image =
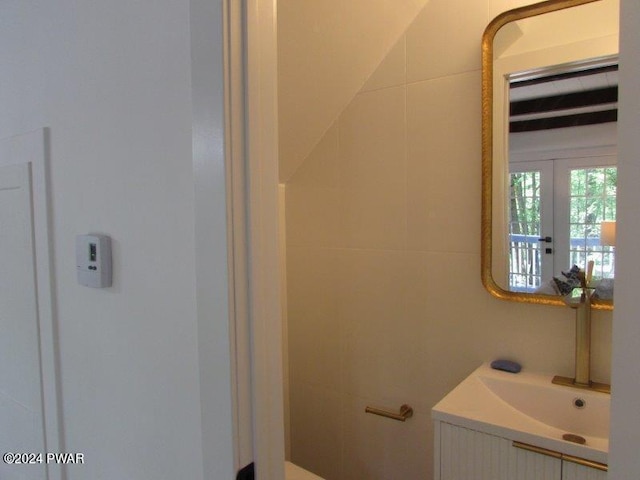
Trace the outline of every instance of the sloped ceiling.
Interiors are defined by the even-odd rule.
[[[286,182],[306,157],[334,120],[363,85],[428,0],[278,0],[278,49],[280,182]]]

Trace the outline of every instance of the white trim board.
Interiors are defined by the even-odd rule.
[[[284,449],[282,316],[280,290],[281,286],[278,233],[278,120],[277,97],[277,0],[247,0],[245,13],[246,105],[246,182],[248,220],[248,266],[252,364],[253,433],[254,456],[257,480],[282,480],[284,476]]]
[[[229,25],[229,1],[190,0],[192,115],[192,153],[194,189],[196,278],[196,293],[203,460],[203,479],[233,479],[240,463],[239,455],[237,417],[238,404],[234,338],[236,321],[232,302],[235,294],[229,251],[233,248],[229,215],[231,196],[228,178],[229,158],[229,122],[225,110],[229,97],[226,87],[229,66],[227,57],[229,50],[227,38]]]
[[[40,350],[40,360],[45,440],[45,451],[57,453],[64,452],[61,430],[60,417],[61,394],[58,381],[60,368],[57,347],[57,326],[55,313],[54,282],[51,249],[47,153],[48,139],[48,129],[41,129],[0,140],[0,166],[23,164],[30,164],[32,180],[33,218],[36,280]],[[63,464],[47,464],[46,469],[48,480],[60,480],[65,478]]]

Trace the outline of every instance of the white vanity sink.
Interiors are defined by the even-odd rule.
[[[605,464],[607,463],[609,427],[610,395],[602,393],[551,384],[552,375],[542,375],[524,371],[514,374],[495,370],[483,364],[434,407],[432,411],[433,419],[539,447]],[[565,434],[579,435],[587,441],[584,445],[563,440]]]

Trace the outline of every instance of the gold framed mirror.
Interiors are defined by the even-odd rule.
[[[483,285],[495,297],[512,301],[550,305],[565,305],[562,291],[564,276],[574,263],[582,268],[595,263],[604,293],[593,304],[594,308],[609,310],[613,309],[612,291],[614,268],[614,248],[604,244],[602,232],[605,220],[615,220],[616,141],[618,25],[619,0],[549,0],[505,12],[497,17],[487,26],[482,39],[482,173],[481,274]],[[514,221],[515,204],[514,189],[517,182],[533,182],[536,197],[533,201],[526,195],[522,214],[532,226],[526,231],[516,231],[513,226],[525,220]],[[599,189],[608,193],[590,203],[567,191],[575,182],[590,185],[592,175]],[[534,177],[520,173],[534,171],[529,162],[524,169],[515,161],[525,159],[546,160],[551,173],[536,173]],[[579,87],[590,92],[597,90],[598,99],[580,103],[596,94],[563,90],[578,83],[588,85]],[[528,110],[524,122],[513,116],[525,104],[542,110]],[[579,215],[589,219],[589,224],[572,220]],[[517,150],[535,144],[535,153]],[[545,229],[544,222],[552,227],[554,234]],[[561,93],[548,93],[551,86]],[[576,210],[580,201],[584,211]],[[564,102],[570,97],[571,108]]]

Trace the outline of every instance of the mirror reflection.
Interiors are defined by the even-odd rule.
[[[611,299],[615,266],[613,245],[601,235],[603,222],[615,222],[617,173],[615,148],[616,140],[618,66],[607,58],[586,66],[558,66],[537,74],[515,75],[509,77],[508,192],[508,290],[564,296],[572,284],[569,266],[592,266],[596,298]]]
[[[545,2],[509,12],[498,17],[486,30],[483,45],[483,282],[494,295],[512,300],[560,304],[562,296],[573,289],[576,268],[591,269],[601,307],[611,308],[615,271],[615,247],[610,231],[615,228],[617,168],[616,155],[618,19],[619,4],[616,0],[574,0]]]

